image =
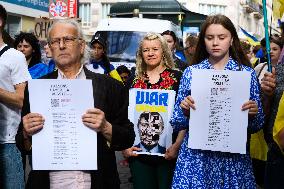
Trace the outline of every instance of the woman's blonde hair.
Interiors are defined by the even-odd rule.
[[[145,35],[145,36],[141,41],[137,52],[136,65],[136,76],[140,78],[143,78],[145,75],[146,70],[147,66],[143,58],[143,51],[142,46],[144,41],[149,40],[156,40],[160,41],[162,50],[162,62],[160,63],[164,64],[165,67],[172,69],[174,69],[174,61],[172,55],[172,53],[168,46],[167,42],[160,34],[156,33],[149,33]]]

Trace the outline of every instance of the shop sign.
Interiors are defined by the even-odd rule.
[[[48,10],[49,0],[2,0],[0,1],[6,2],[17,5],[26,7],[37,10],[41,11],[48,12]]]
[[[50,0],[49,10],[50,16],[51,17],[62,17],[77,18],[77,0],[64,0],[52,1]]]
[[[34,32],[35,36],[40,40],[46,40],[48,35],[48,31],[51,26],[55,20],[51,19],[37,18],[36,20],[35,18],[35,23]]]

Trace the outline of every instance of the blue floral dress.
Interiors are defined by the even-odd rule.
[[[229,189],[236,188],[247,189],[256,188],[255,180],[253,174],[251,160],[249,154],[239,154],[201,150],[191,149],[188,148],[188,133],[184,140],[180,150],[173,179],[172,186],[173,189],[189,189],[193,188],[204,189],[216,189],[225,188]],[[189,122],[188,118],[184,116],[182,110],[179,105],[185,97],[191,94],[192,68],[199,69],[214,69],[207,59],[200,63],[189,67],[185,70],[180,83],[178,96],[176,102],[173,115],[171,122],[175,130],[183,129],[188,127]],[[261,129],[264,121],[264,116],[260,99],[260,87],[255,72],[252,68],[242,65],[240,69],[251,73],[251,77],[250,100],[253,100],[257,102],[259,108],[258,113],[254,118],[249,118],[248,134],[256,132]],[[237,62],[230,58],[224,69],[227,70],[239,71],[240,68]]]

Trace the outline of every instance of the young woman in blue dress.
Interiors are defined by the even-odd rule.
[[[247,130],[249,134],[256,132],[262,128],[264,116],[260,99],[260,87],[255,72],[251,66],[250,62],[242,50],[240,45],[240,41],[233,23],[226,16],[220,15],[208,16],[203,26],[200,33],[195,56],[192,65],[185,70],[180,83],[178,94],[171,123],[176,130],[183,129],[190,127],[189,122],[189,112],[200,107],[195,106],[194,100],[191,96],[192,69],[204,69],[227,70],[249,72],[251,76],[250,95],[250,99],[240,107],[243,111],[248,110],[248,125]],[[212,188],[229,188],[256,188],[255,180],[253,174],[251,160],[248,150],[246,154],[242,154],[194,149],[188,148],[188,133],[181,146],[176,165],[172,186],[175,189],[203,188],[201,189]]]

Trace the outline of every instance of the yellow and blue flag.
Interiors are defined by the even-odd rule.
[[[253,46],[261,45],[260,44],[260,43],[258,39],[254,36],[250,34],[244,29],[241,27],[240,28],[241,30],[245,35],[247,37],[247,41]]]

